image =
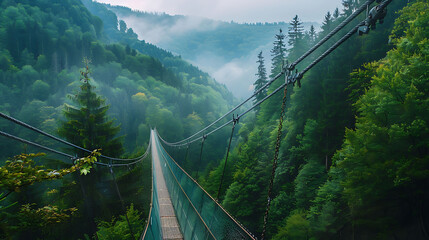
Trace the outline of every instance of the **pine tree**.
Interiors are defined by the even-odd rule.
[[[334,11],[333,16],[334,19],[337,19],[340,15],[339,9],[337,7]]]
[[[325,33],[329,32],[331,30],[332,24],[332,19],[333,21],[331,13],[328,11],[324,18],[324,20],[322,24],[322,28]]]
[[[257,63],[259,64],[258,67],[258,71],[255,75],[257,76],[257,79],[254,84],[254,89],[255,93],[257,91],[268,82],[268,80],[266,74],[266,69],[264,63],[264,58],[262,55],[262,50],[258,55],[258,59]],[[255,96],[254,104],[261,100],[266,96],[266,89],[264,89]]]
[[[67,120],[68,121],[62,122],[61,126],[58,131],[60,136],[65,137],[67,141],[90,150],[101,149],[102,153],[109,156],[117,157],[123,153],[123,147],[120,137],[115,137],[120,130],[120,126],[114,126],[113,120],[108,120],[106,115],[109,105],[105,105],[105,100],[99,96],[94,92],[95,87],[91,85],[89,76],[90,72],[88,65],[88,60],[85,60],[86,68],[81,73],[81,79],[82,83],[80,87],[80,91],[75,95],[69,95],[70,98],[78,107],[65,104],[64,115]]]
[[[285,36],[282,31],[282,29],[280,29],[278,35],[277,33],[275,37],[276,39],[274,42],[274,46],[272,50],[271,49],[272,63],[270,78],[274,77],[279,71],[280,73],[280,68],[282,65],[285,58],[286,50],[284,41],[285,37]]]
[[[288,44],[292,47],[294,47],[300,39],[302,39],[303,34],[303,30],[302,21],[301,23],[297,15],[291,20],[290,25],[288,33],[288,39],[289,37]]]
[[[309,39],[310,44],[312,45],[314,42],[316,38],[316,34],[317,34],[313,25],[311,25],[310,29],[307,34]]]

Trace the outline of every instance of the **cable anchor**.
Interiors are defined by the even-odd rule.
[[[384,22],[384,19],[387,14],[387,9],[385,5],[386,2],[387,4],[387,1],[377,0],[378,5],[374,6],[371,10],[367,11],[367,17],[365,20],[363,25],[358,28],[358,32],[359,36],[363,35],[364,34],[368,34],[370,30],[375,30],[377,21],[381,24],[385,23]]]
[[[240,120],[239,115],[237,115],[237,119],[233,113],[233,123],[235,126],[238,122],[239,124],[239,118]]]

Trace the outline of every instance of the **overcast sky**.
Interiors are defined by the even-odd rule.
[[[337,7],[341,9],[341,0],[95,0],[101,2],[124,6],[134,9],[151,12],[164,12],[171,15],[182,15],[199,16],[217,20],[254,23],[252,22],[278,22],[282,21],[289,22],[293,16],[297,14],[302,21],[311,21],[322,22],[324,16],[328,11],[332,11]]]

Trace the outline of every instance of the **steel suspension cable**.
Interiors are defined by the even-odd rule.
[[[358,29],[366,23],[370,18],[370,16],[369,16],[364,20],[362,21],[358,24],[333,45],[321,55],[316,59],[302,71],[299,74],[298,78],[301,78],[303,74],[304,74],[308,71],[318,63],[324,58],[332,52],[352,36],[357,33]],[[391,0],[385,0],[379,5],[379,9],[378,12],[380,12],[384,10],[387,6],[389,4],[393,1]]]
[[[0,112],[0,117],[1,117],[14,123],[29,129],[33,131],[43,135],[47,137],[62,143],[72,147],[86,152],[91,153],[92,151],[76,145],[66,141],[62,139],[45,132],[39,129],[21,121],[17,119]],[[143,156],[146,154],[144,154],[141,156],[136,158],[130,159],[125,159],[115,158],[103,155],[99,156],[110,160],[119,161],[134,161],[139,159]]]
[[[76,159],[76,157],[66,153],[52,149],[48,147],[32,142],[18,137],[7,133],[2,131],[0,131],[0,135],[4,136],[11,139],[24,143],[30,145],[40,148],[53,153],[67,157],[71,159]]]
[[[24,139],[8,133],[1,131],[0,130],[0,135],[29,145],[42,149],[49,152],[64,156],[69,158],[73,160],[77,159],[78,157],[53,149],[37,143]],[[123,166],[127,166],[135,164],[143,160],[145,158],[140,158],[142,159],[129,163],[115,164],[111,164],[111,166],[116,167]],[[106,166],[110,165],[105,163],[99,162],[95,162],[96,165]]]
[[[197,167],[197,172],[195,180],[196,179],[197,180],[198,179],[199,169],[202,162],[203,147],[204,145],[205,140],[207,137],[207,135],[203,135],[202,140],[200,152],[199,163]]]
[[[287,80],[279,87],[270,94],[250,108],[243,113],[239,115],[239,118],[246,114],[252,110],[263,102],[282,89],[288,83],[294,83],[298,80],[302,78],[305,73],[307,72],[324,58],[331,53],[343,43],[357,32],[357,30],[360,26],[364,25],[368,18],[359,23],[351,30],[327,50],[323,53],[309,65],[302,71],[292,76]],[[380,10],[378,11],[383,11],[383,9],[393,0],[386,0],[381,4],[380,5]],[[292,67],[288,67],[286,68],[292,69]],[[290,74],[290,71],[286,73]],[[293,65],[294,63],[290,64]]]
[[[221,179],[219,186],[216,199],[219,200],[219,198],[222,187],[224,177],[226,168],[229,155],[231,144],[235,127],[239,120],[239,118],[235,118],[233,114],[233,124],[230,137],[228,146],[226,156],[224,165],[222,174]]]
[[[367,9],[375,0],[368,0],[362,5],[357,9],[341,23],[322,39],[309,50],[306,52],[299,58],[294,62],[291,64],[290,68],[293,69],[295,68],[297,64],[298,64],[307,57],[328,40],[337,33],[361,13]]]

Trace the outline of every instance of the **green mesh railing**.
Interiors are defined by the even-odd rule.
[[[194,180],[173,160],[161,145],[157,134],[153,134],[156,140],[154,148],[158,151],[160,158],[161,166],[171,200],[175,209],[176,216],[180,226],[184,239],[254,239],[256,238],[247,231],[235,220]]]
[[[153,159],[152,161],[152,201],[147,225],[145,230],[141,239],[148,240],[157,240],[162,239],[161,221],[160,218],[158,197],[156,185],[156,180],[157,178],[155,170],[153,166]]]

